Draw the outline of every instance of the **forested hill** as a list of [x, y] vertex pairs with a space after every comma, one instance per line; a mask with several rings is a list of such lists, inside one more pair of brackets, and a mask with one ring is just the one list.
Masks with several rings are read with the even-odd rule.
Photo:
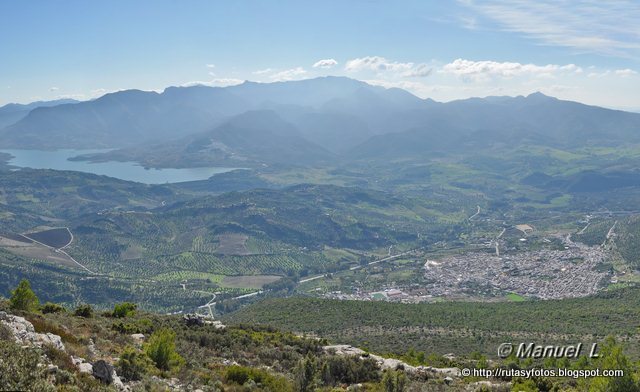
[[[458, 302], [409, 304], [369, 301], [346, 301], [299, 297], [265, 300], [242, 309], [228, 316], [226, 320], [235, 323], [250, 322], [302, 333], [313, 333], [342, 342], [365, 346], [374, 351], [402, 352], [412, 347], [418, 350], [441, 350], [441, 355], [451, 351], [478, 350], [490, 354], [502, 339], [540, 339], [559, 342], [580, 339], [597, 340], [611, 334], [636, 342], [640, 339], [638, 324], [640, 320], [640, 289], [634, 288], [601, 293], [595, 296], [577, 299], [492, 303]], [[629, 348], [636, 356], [640, 356], [640, 352], [631, 343]]]

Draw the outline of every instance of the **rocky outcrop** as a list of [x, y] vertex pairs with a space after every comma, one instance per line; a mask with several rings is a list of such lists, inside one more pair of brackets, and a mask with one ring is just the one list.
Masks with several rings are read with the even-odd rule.
[[87, 362], [84, 358], [71, 356], [71, 360], [78, 370], [78, 371], [82, 373], [93, 374], [93, 368], [92, 364]]
[[22, 345], [26, 345], [40, 347], [47, 345], [50, 345], [60, 350], [65, 351], [65, 347], [60, 337], [60, 336], [50, 333], [44, 333], [44, 334], [35, 332], [33, 325], [23, 317], [12, 315], [0, 310], [0, 322], [7, 327], [12, 334], [16, 342]]
[[130, 335], [136, 344], [140, 344], [141, 345], [146, 339], [145, 335], [141, 333], [135, 333], [137, 334], [132, 334]]
[[348, 345], [333, 345], [324, 347], [325, 351], [334, 353], [337, 355], [341, 355], [365, 357], [369, 357], [377, 362], [381, 369], [401, 369], [408, 373], [417, 374], [437, 374], [447, 376], [460, 377], [460, 369], [455, 367], [449, 368], [437, 368], [430, 366], [413, 366], [397, 359], [390, 358], [386, 358], [376, 355], [367, 353], [361, 349]]
[[188, 327], [209, 325], [213, 326], [217, 329], [222, 329], [226, 327], [221, 321], [217, 320], [213, 320], [205, 316], [198, 314], [185, 314], [183, 317], [183, 321]]

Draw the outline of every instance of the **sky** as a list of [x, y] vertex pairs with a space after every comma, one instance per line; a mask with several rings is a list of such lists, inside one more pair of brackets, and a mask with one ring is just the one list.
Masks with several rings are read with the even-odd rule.
[[440, 101], [496, 95], [525, 95], [537, 91], [560, 98], [608, 107], [640, 111], [640, 1], [487, 0], [434, 1], [422, 0], [269, 0], [170, 0], [50, 1], [22, 0], [0, 2], [0, 104], [64, 98], [93, 99], [106, 93], [125, 89], [162, 90], [168, 86], [201, 84], [224, 86], [250, 81], [269, 82], [303, 79], [329, 75], [346, 76], [383, 86], [403, 88], [423, 98], [431, 98]]

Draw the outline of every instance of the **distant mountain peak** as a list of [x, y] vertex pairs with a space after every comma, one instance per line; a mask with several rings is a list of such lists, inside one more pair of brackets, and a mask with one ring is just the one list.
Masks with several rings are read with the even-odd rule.
[[525, 97], [528, 99], [546, 99], [557, 100], [557, 98], [550, 96], [546, 95], [539, 91], [535, 91], [537, 92], [532, 93]]

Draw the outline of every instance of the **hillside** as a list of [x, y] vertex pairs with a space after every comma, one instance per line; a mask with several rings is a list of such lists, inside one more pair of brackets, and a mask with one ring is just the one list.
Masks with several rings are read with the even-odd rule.
[[366, 347], [371, 351], [403, 353], [410, 348], [444, 354], [451, 352], [459, 354], [477, 350], [491, 356], [500, 342], [529, 339], [568, 344], [572, 341], [599, 341], [605, 336], [612, 334], [628, 342], [628, 348], [637, 358], [640, 354], [635, 345], [639, 338], [636, 322], [639, 318], [640, 290], [635, 288], [601, 293], [592, 297], [565, 300], [491, 303], [451, 302], [426, 304], [404, 304], [384, 302], [342, 301], [299, 297], [265, 300], [244, 308], [226, 317], [224, 322], [235, 323], [249, 322], [261, 325], [266, 325], [298, 333], [316, 334], [340, 343]]
[[[169, 201], [177, 198], [177, 192], [165, 186], [152, 186], [85, 173], [68, 171], [24, 169], [18, 171], [0, 171], [0, 208], [10, 209], [18, 209], [44, 220], [68, 218], [112, 208], [147, 208], [159, 206], [163, 200]], [[35, 226], [23, 220], [23, 215], [17, 212], [5, 216], [3, 230], [21, 230]]]
[[[400, 93], [350, 79], [335, 77], [325, 77], [310, 80], [270, 83], [250, 83], [224, 88], [200, 86], [167, 88], [161, 93], [129, 90], [107, 94], [95, 100], [47, 108], [37, 108], [15, 123], [0, 131], [1, 148], [89, 148], [130, 146], [143, 143], [171, 140], [188, 135], [211, 130], [230, 117], [254, 110], [272, 109], [288, 118], [287, 114], [317, 112], [325, 117], [338, 110], [331, 108], [345, 99], [352, 103], [348, 115], [367, 124], [377, 124], [377, 117], [369, 118], [369, 114], [377, 112], [379, 116], [398, 112], [409, 101], [419, 105], [421, 100], [406, 92]], [[309, 123], [302, 118], [296, 122]]]
[[69, 253], [98, 271], [118, 276], [144, 275], [150, 277], [172, 271], [206, 272], [210, 274], [234, 275], [243, 274], [269, 274], [284, 275], [296, 272], [322, 271], [335, 267], [336, 260], [331, 261], [323, 254], [325, 246], [363, 252], [396, 244], [409, 244], [417, 241], [417, 233], [422, 232], [425, 236], [436, 237], [442, 233], [439, 221], [416, 200], [398, 197], [382, 192], [333, 186], [301, 185], [278, 190], [261, 189], [199, 198], [177, 203], [149, 211], [112, 211], [84, 216], [72, 222], [70, 227], [77, 241], [69, 247]]
[[427, 109], [415, 112], [413, 116], [404, 119], [413, 122], [403, 124], [397, 132], [376, 136], [353, 149], [352, 153], [361, 158], [383, 158], [420, 156], [429, 153], [439, 152], [451, 153], [492, 149], [504, 150], [523, 145], [536, 145], [572, 149], [591, 146], [622, 146], [640, 141], [640, 115], [560, 100], [538, 93], [527, 96], [475, 98], [434, 105]]
[[125, 161], [134, 159], [141, 162], [146, 167], [203, 167], [220, 166], [246, 168], [251, 167], [261, 167], [269, 165], [280, 165], [301, 166], [326, 163], [335, 156], [319, 145], [307, 140], [295, 126], [285, 121], [273, 111], [269, 110], [248, 111], [224, 121], [218, 126], [209, 131], [197, 133], [177, 140], [110, 152], [83, 156], [77, 158], [98, 161], [120, 160]]
[[[406, 352], [397, 346], [394, 353], [381, 354], [379, 344], [387, 338], [379, 333], [390, 326], [390, 317], [398, 315], [397, 309], [373, 303], [362, 308], [365, 314], [374, 307], [392, 312], [379, 314], [381, 322], [375, 335], [363, 325], [360, 330], [373, 350], [366, 351], [354, 346], [333, 344], [324, 338], [302, 336], [251, 323], [227, 324], [199, 315], [161, 315], [140, 311], [135, 303], [127, 302], [114, 303], [112, 308], [100, 312], [83, 303], [69, 309], [52, 302], [41, 304], [38, 298], [39, 288], [24, 280], [13, 290], [10, 300], [0, 299], [0, 389], [39, 391], [75, 390], [82, 391], [231, 391], [300, 392], [361, 390], [376, 392], [401, 392], [418, 390], [441, 391], [482, 391], [489, 387], [496, 391], [519, 390], [524, 387], [585, 390], [594, 385], [610, 385], [611, 379], [635, 387], [636, 382], [631, 375], [638, 369], [623, 352], [623, 346], [610, 337], [603, 341], [600, 358], [572, 360], [520, 360], [513, 358], [502, 359], [467, 351], [456, 356], [436, 354], [431, 347], [426, 353], [413, 346]], [[553, 369], [557, 366], [583, 371], [595, 368], [624, 370], [625, 376], [614, 378], [537, 377], [529, 381], [524, 377], [476, 377], [463, 374], [468, 368], [525, 370], [535, 368]], [[319, 321], [314, 315], [322, 309], [317, 301], [291, 299], [278, 302], [288, 311], [298, 306], [310, 306], [299, 313], [288, 314], [294, 318], [311, 314], [307, 321]], [[614, 315], [628, 295], [609, 298], [614, 305]], [[407, 337], [407, 324], [396, 334], [401, 339]], [[593, 303], [583, 300], [579, 305], [599, 306], [595, 297]], [[510, 331], [511, 338], [522, 338], [521, 332]], [[560, 303], [545, 303], [545, 307], [553, 309]], [[261, 303], [273, 312], [271, 301]], [[345, 303], [346, 307], [331, 307], [344, 311], [353, 304]], [[450, 304], [453, 311], [462, 304]], [[420, 333], [424, 337], [427, 330], [423, 326]]]
[[640, 143], [640, 114], [613, 110], [562, 100], [536, 93], [527, 96], [474, 98], [444, 103], [421, 99], [401, 89], [387, 89], [344, 77], [324, 77], [308, 80], [268, 83], [246, 83], [225, 88], [200, 86], [167, 88], [161, 93], [132, 90], [111, 93], [92, 101], [33, 108], [24, 118], [0, 130], [0, 148], [123, 148], [116, 151], [88, 158], [95, 160], [134, 160], [150, 167], [192, 167], [227, 164], [258, 166], [262, 164], [319, 165], [340, 157], [342, 162], [425, 158], [455, 154], [508, 152], [520, 147], [541, 146], [573, 151], [585, 148], [617, 147]]
[[39, 107], [48, 107], [71, 103], [76, 103], [77, 101], [70, 99], [58, 99], [60, 100], [46, 101], [39, 101], [26, 104], [8, 104], [0, 107], [0, 129], [15, 123], [27, 116], [30, 111]]

